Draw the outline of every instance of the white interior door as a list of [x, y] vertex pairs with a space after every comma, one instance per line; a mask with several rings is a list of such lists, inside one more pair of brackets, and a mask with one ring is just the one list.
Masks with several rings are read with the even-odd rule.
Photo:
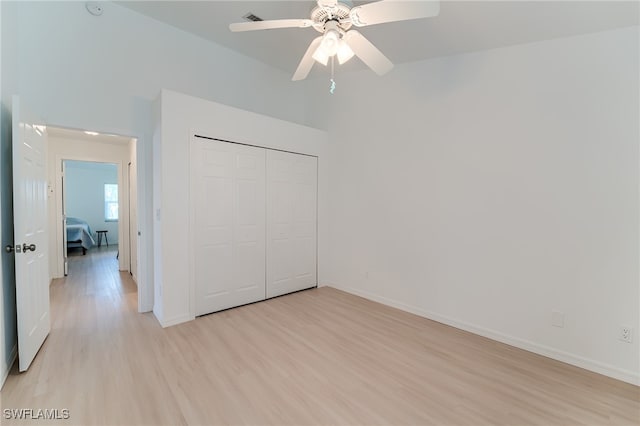
[[16, 291], [19, 371], [27, 370], [50, 331], [49, 283], [47, 253], [48, 248], [47, 231], [46, 153], [46, 128], [28, 115], [18, 97], [14, 96], [12, 105], [13, 190], [15, 266], [16, 272]]
[[196, 315], [201, 315], [265, 299], [265, 149], [246, 146], [194, 137], [192, 149], [192, 201], [194, 205], [192, 221], [192, 238], [195, 244], [194, 269], [196, 286], [195, 305]]
[[317, 286], [317, 172], [317, 158], [304, 155], [268, 150], [267, 159], [267, 297], [273, 297], [295, 291]]

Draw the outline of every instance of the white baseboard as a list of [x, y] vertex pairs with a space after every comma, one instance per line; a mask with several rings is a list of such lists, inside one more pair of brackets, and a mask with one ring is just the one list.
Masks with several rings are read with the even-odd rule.
[[368, 292], [349, 287], [344, 287], [332, 284], [326, 284], [349, 293], [432, 320], [500, 342], [563, 362], [625, 382], [640, 386], [640, 373], [627, 370], [569, 353], [533, 342], [508, 335], [500, 332], [461, 321], [432, 312]]
[[158, 320], [163, 328], [165, 328], [176, 325], [196, 319], [195, 318], [195, 317], [188, 314], [184, 315], [182, 315], [160, 321], [162, 320], [158, 319]]
[[17, 343], [16, 343], [13, 348], [9, 357], [10, 360], [8, 364], [1, 367], [3, 368], [0, 374], [0, 391], [6, 381], [6, 380], [11, 369], [17, 358]]

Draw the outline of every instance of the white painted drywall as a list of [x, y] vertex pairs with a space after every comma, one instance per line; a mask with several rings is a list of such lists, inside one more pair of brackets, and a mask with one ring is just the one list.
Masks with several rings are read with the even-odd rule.
[[[125, 261], [128, 251], [128, 245], [124, 236], [128, 227], [127, 201], [128, 197], [127, 165], [130, 160], [130, 149], [128, 144], [98, 142], [78, 131], [78, 137], [69, 137], [49, 136], [48, 163], [48, 178], [50, 189], [48, 207], [49, 227], [51, 231], [49, 240], [50, 266], [50, 275], [52, 279], [64, 276], [62, 247], [63, 243], [62, 225], [58, 226], [62, 221], [61, 164], [63, 160], [74, 160], [94, 162], [106, 162], [118, 165], [117, 181], [120, 190], [119, 197], [121, 201], [119, 207], [120, 221], [115, 233], [114, 241], [123, 242], [120, 246], [119, 267], [122, 271], [128, 269], [128, 261], [125, 266]], [[110, 230], [109, 234], [110, 244], [113, 236]], [[99, 230], [92, 226], [93, 231]], [[109, 229], [102, 226], [102, 229]]]
[[153, 156], [152, 167], [153, 183], [152, 191], [153, 195], [152, 200], [152, 218], [153, 260], [153, 272], [152, 276], [154, 284], [153, 287], [153, 312], [157, 318], [164, 318], [162, 295], [163, 269], [159, 260], [162, 258], [163, 235], [160, 227], [161, 221], [162, 183], [162, 114], [161, 97], [157, 98], [153, 105], [154, 126], [153, 143]]
[[189, 172], [190, 134], [194, 133], [229, 141], [314, 155], [318, 156], [318, 228], [318, 255], [319, 283], [323, 278], [324, 261], [327, 251], [327, 236], [328, 166], [326, 132], [166, 90], [162, 90], [160, 102], [160, 125], [154, 147], [154, 172], [158, 173], [154, 182], [157, 195], [154, 199], [155, 218], [154, 227], [154, 241], [168, 241], [172, 244], [157, 244], [155, 248], [157, 257], [155, 280], [156, 296], [154, 312], [164, 327], [193, 319], [196, 313], [193, 300], [194, 278], [186, 273], [190, 260], [190, 250], [194, 249], [188, 237], [189, 225]]
[[[17, 49], [5, 35], [15, 30], [17, 23], [9, 18], [16, 7], [16, 3], [0, 2], [0, 98], [1, 102], [0, 109], [0, 241], [2, 249], [9, 244], [13, 244], [12, 178], [11, 139], [11, 95], [16, 89], [18, 77], [16, 68], [17, 58]], [[1, 253], [0, 258], [0, 386], [2, 386], [17, 355], [17, 335], [15, 289], [15, 272], [13, 255]]]
[[137, 285], [138, 275], [138, 217], [138, 207], [137, 205], [139, 188], [136, 186], [138, 185], [137, 141], [132, 139], [129, 145], [129, 186], [130, 190], [129, 197], [129, 222], [130, 230], [129, 234], [130, 242], [130, 260], [124, 259], [126, 263], [131, 264], [129, 269], [134, 281]]
[[[3, 267], [7, 260], [0, 258], [0, 342], [0, 390], [6, 379], [8, 367], [5, 358], [6, 349], [5, 348], [4, 309], [4, 276]], [[6, 118], [0, 111], [0, 139], [3, 139], [4, 133], [3, 124]], [[4, 159], [0, 151], [0, 175], [4, 181], [3, 171], [6, 167], [3, 163]], [[0, 91], [2, 90], [2, 54], [0, 54]], [[3, 212], [3, 208], [2, 197], [0, 196], [0, 222], [2, 222]], [[0, 226], [0, 251], [4, 246], [2, 237], [3, 233], [2, 226]], [[0, 6], [0, 35], [2, 31], [2, 9]], [[0, 150], [2, 149], [2, 144], [0, 141]], [[2, 97], [2, 93], [0, 92], [0, 100]], [[0, 49], [2, 48], [0, 38]], [[0, 186], [0, 194], [2, 190]]]
[[[136, 137], [138, 166], [142, 174], [138, 186], [145, 189], [139, 192], [138, 209], [142, 219], [139, 224], [141, 247], [140, 262], [146, 262], [147, 269], [139, 272], [139, 282], [143, 277], [153, 281], [152, 209], [153, 180], [152, 175], [152, 101], [158, 97], [161, 88], [170, 88], [294, 122], [309, 123], [317, 117], [306, 112], [306, 93], [297, 85], [291, 84], [289, 74], [272, 68], [228, 49], [159, 22], [111, 2], [103, 2], [104, 14], [99, 17], [89, 15], [83, 2], [4, 2], [1, 3], [3, 24], [2, 29], [3, 83], [2, 102], [5, 113], [10, 95], [18, 93], [29, 107], [49, 124], [67, 128], [85, 129]], [[152, 286], [141, 286], [141, 310], [150, 310], [153, 303]], [[8, 275], [7, 296], [11, 299], [13, 279]]]
[[[4, 312], [5, 298], [4, 293], [5, 289], [4, 270], [3, 272], [4, 264], [9, 261], [4, 259], [5, 256], [1, 256], [0, 261], [0, 349], [0, 389], [2, 388], [8, 372], [7, 360], [5, 360], [5, 325]], [[2, 177], [2, 186], [6, 185], [4, 182], [4, 175], [2, 174], [6, 167], [2, 162], [7, 160], [2, 156], [1, 150], [4, 143], [0, 142], [0, 177]], [[4, 141], [4, 130], [3, 126], [6, 119], [5, 115], [0, 110], [0, 140]], [[2, 97], [2, 55], [0, 53], [0, 100]], [[5, 216], [3, 209], [3, 200], [0, 194], [0, 223], [2, 221], [2, 217]], [[4, 247], [3, 232], [2, 226], [0, 226], [0, 250]], [[0, 35], [2, 32], [2, 9], [0, 6]], [[0, 38], [0, 50], [2, 48]], [[0, 186], [0, 193], [1, 195], [2, 189]]]
[[22, 51], [18, 65], [20, 73], [19, 89], [24, 99], [51, 124], [73, 128], [86, 128], [135, 136], [142, 132], [151, 132], [151, 103], [159, 94], [161, 88], [167, 88], [295, 122], [306, 123], [305, 96], [290, 80], [289, 74], [210, 42], [110, 2], [103, 3], [104, 13], [98, 17], [89, 14], [83, 2], [19, 2], [17, 15], [10, 18], [19, 21], [18, 34], [11, 34]]
[[98, 242], [96, 232], [100, 230], [107, 230], [107, 238], [102, 241], [104, 245], [107, 239], [110, 245], [118, 245], [118, 221], [105, 221], [104, 194], [104, 184], [118, 184], [118, 169], [117, 164], [76, 161], [68, 160], [65, 164], [65, 189], [66, 213], [68, 217], [75, 217], [86, 221], [93, 232], [94, 239]]
[[[381, 79], [368, 71], [341, 76], [334, 100], [338, 106], [330, 118], [330, 260], [325, 279], [339, 288], [636, 384], [640, 384], [639, 285], [639, 27], [623, 29], [431, 60], [399, 66]], [[633, 345], [618, 340], [618, 328], [622, 323], [634, 326]], [[550, 325], [554, 309], [565, 313], [565, 328]]]
[[[146, 221], [140, 224], [147, 250], [140, 258], [153, 259], [152, 208], [153, 181], [152, 154], [158, 164], [163, 157], [151, 150], [153, 127], [152, 101], [162, 86], [295, 122], [310, 124], [322, 123], [325, 110], [333, 111], [331, 144], [339, 161], [332, 169], [332, 243], [332, 261], [321, 254], [321, 283], [330, 280], [344, 288], [529, 348], [601, 370], [637, 373], [637, 328], [633, 345], [623, 346], [611, 336], [620, 321], [638, 324], [637, 278], [637, 241], [624, 241], [612, 250], [605, 244], [613, 207], [623, 206], [627, 185], [612, 187], [631, 166], [620, 164], [626, 132], [620, 130], [637, 107], [614, 109], [608, 103], [623, 87], [631, 97], [638, 84], [628, 76], [637, 72], [637, 53], [619, 53], [637, 40], [637, 32], [628, 36], [625, 30], [483, 52], [399, 66], [382, 79], [366, 71], [338, 76], [338, 93], [328, 100], [324, 81], [315, 83], [308, 93], [289, 83], [289, 75], [111, 3], [105, 3], [105, 14], [99, 18], [86, 14], [83, 2], [0, 2], [2, 54], [2, 201], [1, 208], [3, 245], [12, 234], [7, 162], [10, 121], [8, 98], [15, 92], [51, 124], [140, 137], [137, 149], [142, 171], [140, 210]], [[602, 208], [579, 214], [567, 233], [561, 225], [570, 220], [564, 206], [589, 205], [586, 190], [570, 192], [572, 180], [592, 184]], [[3, 318], [14, 321], [15, 311], [12, 262], [3, 262]], [[628, 237], [637, 234], [637, 191], [612, 227], [627, 230], [630, 215], [636, 218]], [[546, 299], [568, 315], [565, 329], [548, 329], [549, 307]], [[4, 324], [5, 360], [15, 346], [15, 323]], [[590, 142], [600, 134], [612, 143], [611, 149], [575, 142], [581, 135]], [[553, 170], [550, 176], [534, 167], [536, 159]], [[572, 240], [588, 243], [564, 256]], [[600, 162], [591, 175], [589, 166], [600, 153]], [[534, 237], [535, 245], [520, 247], [520, 242]], [[414, 190], [401, 190], [398, 182], [407, 182]], [[636, 147], [629, 158], [637, 163]], [[143, 272], [153, 281], [153, 269]], [[369, 282], [365, 282], [363, 271], [369, 271]], [[162, 265], [156, 266], [161, 281]], [[548, 227], [540, 228], [539, 217]]]

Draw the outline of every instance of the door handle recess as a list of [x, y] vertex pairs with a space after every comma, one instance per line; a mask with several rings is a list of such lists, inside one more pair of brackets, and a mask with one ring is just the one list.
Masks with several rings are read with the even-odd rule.
[[36, 245], [34, 244], [26, 245], [28, 244], [24, 243], [22, 248], [24, 253], [28, 252], [29, 251], [36, 251]]

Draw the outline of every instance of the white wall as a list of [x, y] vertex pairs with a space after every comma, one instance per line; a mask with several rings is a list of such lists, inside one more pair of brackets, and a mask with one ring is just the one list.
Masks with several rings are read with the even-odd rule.
[[[127, 165], [130, 160], [130, 149], [128, 144], [100, 142], [93, 140], [89, 137], [83, 136], [82, 132], [78, 132], [78, 137], [67, 137], [49, 136], [48, 163], [48, 179], [50, 187], [48, 210], [50, 236], [49, 240], [50, 266], [50, 277], [57, 278], [64, 276], [63, 261], [63, 242], [62, 225], [61, 166], [62, 160], [74, 160], [96, 162], [106, 162], [116, 164], [118, 168], [117, 175], [120, 202], [119, 209], [120, 221], [114, 233], [109, 232], [110, 244], [114, 235], [113, 241], [121, 241], [119, 264], [120, 270], [127, 270], [128, 246], [123, 236], [128, 234], [128, 186]], [[99, 229], [92, 226], [94, 232]], [[103, 225], [100, 229], [107, 229]]]
[[[4, 276], [3, 267], [6, 262], [5, 260], [0, 258], [0, 337], [2, 338], [0, 341], [0, 390], [6, 378], [7, 367], [5, 357], [4, 337], [5, 333], [4, 304]], [[4, 139], [4, 129], [3, 127], [5, 118], [3, 114], [0, 111], [0, 139]], [[1, 153], [2, 144], [0, 141], [0, 175], [4, 182], [4, 175], [2, 175], [4, 168], [3, 161], [4, 159]], [[0, 53], [0, 91], [2, 86], [2, 56]], [[3, 211], [2, 198], [0, 195], [0, 222], [2, 222]], [[2, 226], [0, 226], [0, 249], [4, 246], [2, 237], [3, 233]], [[2, 21], [2, 9], [0, 6], [0, 33], [1, 35]], [[0, 38], [0, 51], [2, 48]], [[0, 100], [2, 97], [2, 93], [0, 92]], [[0, 192], [1, 194], [2, 189], [0, 186]]]
[[[93, 232], [93, 236], [97, 243], [96, 230], [108, 230], [107, 237], [110, 245], [116, 245], [118, 241], [118, 221], [105, 221], [104, 184], [118, 184], [118, 169], [117, 164], [75, 161], [65, 161], [65, 186], [66, 192], [65, 196], [67, 216], [79, 218], [86, 221]], [[103, 240], [103, 245], [107, 242]]]
[[[637, 115], [637, 28], [526, 45], [399, 66], [382, 79], [369, 72], [340, 74], [337, 93], [326, 103], [335, 114], [331, 119], [332, 159], [339, 159], [323, 177], [331, 176], [331, 225], [331, 261], [321, 253], [321, 280], [500, 339], [623, 378], [638, 376], [638, 175], [637, 130], [628, 130]], [[2, 22], [1, 208], [3, 246], [12, 236], [11, 224], [9, 95], [20, 92], [27, 104], [51, 124], [139, 137], [137, 152], [142, 175], [140, 209], [152, 205], [152, 194], [161, 194], [166, 203], [186, 197], [165, 185], [160, 193], [152, 184], [151, 160], [168, 165], [171, 159], [151, 151], [153, 128], [152, 101], [164, 87], [302, 124], [321, 122], [324, 109], [310, 110], [317, 99], [308, 97], [303, 86], [289, 84], [290, 75], [111, 3], [104, 3], [106, 13], [98, 18], [87, 14], [83, 2], [1, 2]], [[11, 262], [3, 262], [3, 345], [5, 361], [15, 346], [15, 290]], [[614, 336], [620, 322], [636, 326], [633, 345], [619, 343]], [[549, 328], [550, 309], [564, 310], [568, 318], [564, 329]], [[143, 211], [142, 237], [151, 251], [152, 210]], [[176, 318], [185, 313], [182, 293], [165, 318]], [[171, 248], [161, 253], [164, 263], [173, 263]], [[159, 281], [180, 283], [173, 271]], [[169, 235], [165, 213], [159, 237]], [[178, 150], [181, 139], [175, 140], [165, 154]], [[158, 273], [168, 272], [166, 265], [155, 265]], [[184, 172], [185, 160], [179, 156], [178, 169]], [[141, 272], [153, 280], [153, 269]], [[152, 251], [140, 253], [151, 261]]]
[[153, 108], [154, 119], [153, 152], [152, 172], [153, 178], [153, 202], [151, 214], [153, 218], [153, 273], [152, 275], [154, 283], [153, 288], [153, 311], [157, 318], [161, 319], [164, 318], [162, 295], [162, 288], [164, 280], [162, 264], [158, 261], [162, 258], [163, 236], [160, 219], [162, 196], [161, 188], [162, 176], [162, 104], [162, 98], [158, 97], [154, 103]]
[[[0, 98], [1, 102], [0, 109], [0, 241], [2, 249], [9, 244], [13, 244], [12, 180], [11, 119], [11, 94], [17, 85], [17, 74], [16, 65], [17, 49], [6, 35], [16, 29], [16, 22], [11, 19], [11, 9], [15, 9], [15, 4], [11, 3], [7, 5], [0, 1]], [[2, 252], [0, 256], [0, 282], [1, 286], [0, 297], [0, 386], [2, 385], [17, 354], [17, 337], [15, 291], [15, 275], [13, 255], [7, 255]]]
[[306, 123], [305, 96], [290, 80], [290, 75], [211, 42], [164, 24], [111, 2], [103, 2], [104, 12], [100, 17], [89, 15], [83, 2], [19, 2], [16, 19], [19, 25], [18, 34], [12, 34], [21, 51], [19, 56], [20, 94], [48, 123], [73, 128], [82, 128], [134, 136], [152, 131], [151, 103], [159, 94], [161, 88], [167, 88], [295, 122]]
[[156, 244], [155, 249], [157, 257], [155, 279], [156, 297], [154, 311], [163, 327], [194, 319], [195, 307], [193, 301], [194, 278], [186, 273], [193, 245], [188, 237], [190, 215], [189, 204], [190, 134], [195, 133], [224, 140], [314, 155], [318, 156], [318, 235], [318, 281], [322, 282], [327, 246], [328, 168], [329, 163], [326, 153], [326, 132], [166, 90], [162, 90], [160, 102], [161, 122], [153, 152], [158, 154], [154, 159], [155, 186], [154, 207], [155, 211], [154, 238], [155, 242], [170, 241], [170, 244]]
[[[51, 125], [138, 137], [137, 159], [142, 178], [138, 181], [141, 242], [140, 262], [146, 262], [148, 269], [139, 271], [139, 280], [153, 281], [153, 246], [151, 227], [153, 219], [151, 210], [153, 189], [151, 137], [153, 133], [152, 104], [162, 88], [170, 88], [250, 110], [300, 123], [310, 123], [316, 116], [305, 113], [306, 95], [300, 85], [292, 85], [288, 74], [110, 2], [103, 2], [104, 14], [98, 18], [87, 13], [84, 2], [16, 2], [0, 1], [2, 24], [0, 36], [2, 44], [2, 165], [9, 165], [10, 147], [10, 95], [19, 93], [26, 105]], [[15, 282], [12, 263], [3, 261], [3, 296], [2, 315], [6, 320], [0, 346], [8, 348], [3, 359], [8, 359], [17, 341], [15, 333]], [[11, 194], [10, 168], [2, 167], [2, 244], [12, 239]], [[142, 311], [151, 309], [153, 296], [143, 292], [153, 288], [149, 285], [140, 292]]]
[[129, 269], [135, 283], [137, 283], [138, 277], [138, 217], [137, 219], [138, 209], [137, 203], [139, 190], [137, 186], [138, 184], [137, 174], [138, 176], [137, 159], [137, 140], [132, 140], [129, 145], [129, 183], [130, 191], [129, 195], [130, 239], [130, 251], [131, 257]]
[[[341, 76], [335, 102], [341, 106], [330, 119], [331, 159], [330, 203], [331, 255], [327, 280], [342, 289], [623, 380], [640, 383], [639, 286], [639, 102], [638, 27], [437, 59], [399, 66], [382, 79], [367, 71]], [[621, 323], [634, 327], [633, 345], [617, 340]], [[553, 310], [565, 313], [565, 328], [551, 326]]]

